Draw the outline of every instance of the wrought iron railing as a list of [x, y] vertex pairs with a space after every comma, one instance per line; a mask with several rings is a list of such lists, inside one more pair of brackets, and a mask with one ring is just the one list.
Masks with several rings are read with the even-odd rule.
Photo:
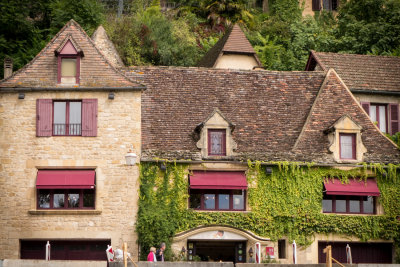
[[58, 136], [80, 136], [81, 134], [81, 124], [53, 124], [53, 135]]

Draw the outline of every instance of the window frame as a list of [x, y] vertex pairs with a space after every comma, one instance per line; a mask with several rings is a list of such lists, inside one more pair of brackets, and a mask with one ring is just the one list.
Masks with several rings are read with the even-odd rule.
[[[354, 133], [339, 133], [339, 158], [342, 160], [357, 160], [357, 155], [356, 134]], [[352, 138], [352, 157], [350, 158], [346, 158], [342, 157], [342, 142], [341, 137], [344, 136], [351, 136]]]
[[[374, 196], [364, 196], [344, 195], [328, 195], [324, 193], [322, 201], [323, 200], [325, 200], [327, 196], [328, 196], [332, 197], [328, 199], [332, 200], [332, 210], [331, 212], [323, 210], [323, 206], [322, 204], [322, 209], [323, 213], [338, 214], [359, 214], [374, 215], [377, 213], [376, 202], [376, 197]], [[336, 201], [338, 196], [340, 197], [344, 197], [346, 202], [346, 211], [344, 212], [336, 212]], [[350, 212], [350, 202], [351, 198], [356, 198], [354, 197], [359, 197], [360, 207], [360, 212]], [[364, 212], [364, 202], [363, 198], [366, 197], [372, 197], [373, 201], [373, 211], [372, 213], [366, 212]]]
[[[36, 189], [36, 196], [37, 210], [94, 210], [96, 206], [96, 189], [94, 188], [92, 189]], [[40, 191], [43, 190], [50, 191], [50, 204], [49, 208], [46, 208], [40, 207], [39, 201]], [[71, 191], [72, 194], [74, 192], [79, 191], [79, 207], [77, 208], [69, 208], [68, 205], [68, 195]], [[83, 201], [84, 191], [86, 190], [92, 190], [93, 192], [94, 201], [93, 203], [93, 207], [84, 207], [83, 205]], [[59, 192], [63, 190], [64, 198], [64, 207], [60, 208], [54, 208], [53, 203], [54, 205], [54, 194]]]
[[[188, 204], [189, 208], [194, 209], [192, 210], [211, 211], [246, 211], [247, 190], [241, 189], [189, 189], [189, 195]], [[234, 196], [233, 192], [239, 190], [243, 192], [243, 209], [234, 209], [233, 206], [233, 196]], [[213, 209], [205, 209], [204, 206], [204, 195], [206, 194], [214, 194], [215, 196], [215, 208]], [[219, 209], [219, 195], [222, 194], [227, 194], [228, 190], [229, 192], [229, 209]], [[194, 208], [190, 207], [191, 195], [195, 193], [198, 194], [202, 195], [200, 197], [200, 208]]]
[[[67, 55], [62, 54], [58, 55], [58, 84], [70, 84], [68, 83], [62, 83], [62, 77], [63, 79], [62, 72], [62, 59], [76, 59], [76, 67], [75, 65], [76, 71], [75, 80], [75, 84], [79, 84], [80, 82], [80, 58], [81, 58], [79, 54], [75, 54]], [[70, 76], [64, 76], [72, 78]]]
[[[80, 99], [73, 99], [67, 100], [61, 99], [57, 99], [52, 101], [52, 136], [82, 136], [82, 122], [83, 116], [82, 107], [83, 109], [82, 100]], [[70, 103], [72, 102], [79, 102], [81, 106], [81, 117], [80, 130], [80, 134], [68, 134], [70, 133], [69, 129], [70, 124], [69, 121]], [[64, 102], [66, 103], [65, 116], [65, 134], [55, 134], [55, 125], [54, 121], [55, 113], [54, 103], [56, 102]]]
[[[207, 129], [207, 142], [208, 156], [225, 156], [227, 155], [226, 150], [226, 129]], [[222, 153], [220, 154], [212, 154], [211, 151], [212, 143], [211, 134], [217, 132], [222, 133]]]
[[376, 118], [377, 126], [380, 130], [380, 122], [381, 124], [380, 118], [380, 114], [379, 107], [382, 106], [385, 108], [385, 125], [386, 125], [384, 134], [385, 133], [389, 133], [389, 117], [388, 108], [388, 104], [380, 103], [370, 103], [369, 108], [369, 115], [371, 119], [371, 112], [372, 108], [376, 108], [375, 109]]

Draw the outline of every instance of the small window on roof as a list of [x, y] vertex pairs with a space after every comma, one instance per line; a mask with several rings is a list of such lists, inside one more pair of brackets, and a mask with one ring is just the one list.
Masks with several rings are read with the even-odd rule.
[[73, 40], [72, 36], [68, 36], [67, 38], [60, 46], [55, 52], [58, 59], [58, 84], [79, 84], [80, 70], [80, 60], [83, 54]]
[[341, 133], [339, 143], [340, 141], [340, 158], [343, 159], [356, 159], [356, 141], [355, 143], [356, 135], [354, 134], [345, 134]]

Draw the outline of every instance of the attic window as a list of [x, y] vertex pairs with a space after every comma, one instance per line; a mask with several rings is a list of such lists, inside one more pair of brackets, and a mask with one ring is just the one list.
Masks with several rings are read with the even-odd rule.
[[209, 156], [225, 156], [226, 154], [226, 129], [208, 129], [208, 152]]
[[58, 84], [79, 84], [80, 72], [80, 58], [84, 55], [76, 46], [71, 38], [70, 38], [60, 46], [60, 48], [55, 51], [56, 55], [58, 58]]
[[345, 134], [341, 133], [339, 138], [340, 146], [340, 158], [343, 159], [356, 159], [356, 134]]

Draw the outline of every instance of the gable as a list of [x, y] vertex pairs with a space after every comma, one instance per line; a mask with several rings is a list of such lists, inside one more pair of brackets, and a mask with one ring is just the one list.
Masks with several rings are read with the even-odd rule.
[[127, 77], [113, 67], [97, 49], [92, 41], [78, 24], [74, 20], [70, 20], [34, 59], [18, 71], [8, 78], [0, 82], [0, 88], [54, 88], [59, 86], [57, 82], [57, 73], [58, 69], [57, 58], [57, 51], [68, 53], [74, 50], [83, 52], [85, 56], [80, 59], [80, 84], [73, 87], [86, 88], [135, 88], [143, 86]]
[[329, 69], [324, 82], [312, 107], [302, 131], [293, 149], [294, 152], [301, 152], [305, 154], [313, 155], [313, 161], [320, 162], [320, 161], [327, 162], [332, 161], [331, 155], [325, 153], [330, 145], [327, 134], [323, 132], [332, 126], [335, 122], [339, 120], [339, 126], [346, 126], [339, 119], [345, 115], [350, 116], [354, 124], [362, 127], [363, 131], [361, 136], [362, 142], [367, 151], [364, 155], [364, 162], [400, 162], [400, 153], [396, 145], [383, 135], [375, 125], [371, 121], [368, 116], [333, 69]]

